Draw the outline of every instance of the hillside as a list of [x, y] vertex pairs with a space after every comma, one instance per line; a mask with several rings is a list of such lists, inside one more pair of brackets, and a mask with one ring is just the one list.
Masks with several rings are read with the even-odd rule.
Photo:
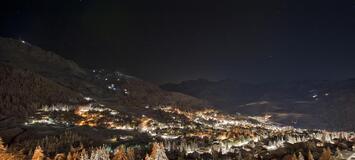
[[[116, 71], [110, 71], [102, 69], [90, 70], [82, 68], [74, 62], [63, 58], [50, 51], [46, 51], [27, 42], [13, 39], [4, 38], [0, 38], [0, 63], [10, 66], [38, 74], [68, 89], [81, 94], [83, 96], [94, 98], [95, 100], [114, 105], [133, 107], [143, 107], [149, 105], [158, 105], [171, 104], [185, 106], [191, 106], [196, 107], [207, 106], [207, 103], [196, 98], [178, 93], [163, 91], [157, 86], [134, 77], [126, 75]], [[115, 85], [115, 90], [109, 86]]]
[[22, 125], [29, 117], [33, 117], [43, 106], [60, 105], [65, 105], [74, 106], [86, 104], [92, 102], [125, 112], [127, 114], [132, 115], [151, 114], [153, 117], [155, 113], [145, 111], [145, 106], [172, 105], [187, 109], [199, 109], [209, 106], [206, 102], [193, 97], [178, 93], [164, 91], [157, 86], [134, 77], [126, 75], [116, 71], [110, 71], [102, 69], [95, 71], [82, 68], [74, 62], [63, 58], [52, 52], [46, 51], [38, 47], [19, 40], [4, 38], [0, 38], [0, 135], [5, 141], [11, 143], [21, 135], [25, 135], [31, 132], [26, 129]]
[[34, 112], [36, 110], [36, 106], [40, 106], [45, 104], [66, 103], [78, 103], [83, 100], [79, 93], [70, 90], [64, 87], [59, 85], [54, 82], [34, 73], [30, 72], [4, 65], [0, 65], [0, 95], [1, 99], [0, 101], [1, 105], [0, 112], [1, 116], [17, 116], [19, 117], [27, 115]]

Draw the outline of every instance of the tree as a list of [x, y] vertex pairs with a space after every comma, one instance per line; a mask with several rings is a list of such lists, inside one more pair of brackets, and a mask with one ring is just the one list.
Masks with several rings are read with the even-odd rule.
[[32, 157], [32, 160], [44, 160], [45, 158], [44, 153], [43, 155], [43, 151], [40, 146], [37, 146]]
[[67, 160], [73, 160], [71, 152], [69, 152], [67, 156]]
[[128, 158], [125, 151], [125, 148], [122, 144], [121, 146], [116, 148], [116, 151], [114, 155], [113, 160], [128, 160]]
[[145, 160], [168, 160], [168, 158], [165, 152], [165, 150], [163, 144], [160, 144], [155, 142], [154, 144], [153, 142], [153, 145], [152, 150], [150, 155], [147, 154], [145, 158]]
[[65, 154], [61, 153], [59, 154], [57, 154], [54, 158], [54, 160], [66, 160]]
[[90, 160], [110, 160], [110, 157], [109, 150], [106, 146], [102, 146], [102, 147], [97, 148], [92, 151], [90, 156]]
[[3, 159], [6, 160], [13, 160], [17, 159], [13, 154], [9, 153], [7, 153], [7, 149], [4, 145], [1, 137], [0, 139], [0, 159], [3, 160]]
[[89, 160], [89, 158], [88, 154], [85, 149], [82, 149], [81, 153], [80, 154], [80, 160]]
[[337, 159], [344, 159], [344, 157], [340, 150], [338, 149], [340, 148], [336, 148], [335, 157]]
[[297, 158], [295, 154], [291, 155], [289, 155], [289, 154], [285, 156], [281, 159], [284, 160], [297, 160]]
[[134, 148], [129, 147], [128, 149], [127, 147], [127, 156], [128, 160], [135, 160], [136, 159], [135, 154]]
[[319, 160], [329, 160], [331, 157], [331, 151], [329, 147], [326, 148], [328, 149], [323, 148], [323, 152], [322, 155], [321, 155]]
[[3, 142], [2, 138], [0, 138], [0, 152], [6, 152], [6, 149]]
[[305, 160], [303, 155], [300, 151], [298, 154], [298, 160]]
[[309, 160], [314, 160], [313, 155], [309, 149], [307, 157], [308, 159]]

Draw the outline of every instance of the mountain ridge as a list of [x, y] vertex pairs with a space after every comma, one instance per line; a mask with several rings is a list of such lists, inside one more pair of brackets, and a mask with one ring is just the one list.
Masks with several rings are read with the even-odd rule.
[[285, 124], [308, 128], [313, 128], [318, 127], [322, 129], [338, 129], [353, 130], [355, 127], [355, 119], [349, 115], [355, 115], [354, 105], [350, 103], [354, 100], [355, 90], [355, 82], [353, 79], [333, 81], [302, 81], [278, 83], [264, 83], [258, 84], [244, 83], [233, 80], [211, 81], [198, 79], [200, 80], [194, 80], [186, 81], [176, 84], [167, 84], [160, 86], [167, 90], [180, 92], [194, 96], [198, 98], [207, 100], [219, 109], [232, 113], [238, 112], [249, 115], [258, 115], [269, 114], [273, 115], [275, 121]]
[[[157, 104], [157, 103], [176, 104], [188, 105], [190, 103], [197, 103], [192, 106], [207, 105], [207, 103], [192, 97], [180, 93], [166, 92], [153, 84], [133, 77], [121, 74], [113, 75], [115, 73], [103, 70], [102, 76], [103, 80], [98, 78], [99, 72], [94, 73], [90, 70], [82, 68], [77, 64], [74, 61], [68, 60], [52, 52], [44, 50], [27, 42], [9, 38], [0, 38], [0, 62], [7, 65], [36, 73], [53, 81], [69, 89], [82, 94], [82, 96], [89, 96], [99, 100], [100, 99], [109, 99], [115, 103], [122, 105], [134, 106], [138, 105], [142, 106]], [[119, 91], [114, 92], [106, 87], [110, 85], [120, 85], [121, 87]], [[130, 94], [126, 95], [123, 90], [129, 90]], [[115, 78], [120, 79], [121, 80], [117, 82]]]

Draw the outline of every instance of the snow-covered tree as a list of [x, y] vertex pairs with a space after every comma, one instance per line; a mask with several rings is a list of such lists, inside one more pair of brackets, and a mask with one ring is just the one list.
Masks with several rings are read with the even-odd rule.
[[116, 148], [116, 153], [115, 151], [114, 156], [112, 160], [128, 160], [128, 158], [125, 151], [125, 148], [122, 144], [121, 146]]
[[338, 149], [340, 148], [336, 148], [335, 157], [337, 159], [344, 159], [344, 157], [340, 150]]
[[303, 155], [300, 151], [298, 154], [298, 160], [305, 160]]
[[135, 152], [134, 148], [129, 147], [128, 149], [127, 147], [127, 156], [128, 160], [135, 160], [136, 159]]
[[153, 143], [153, 145], [152, 149], [151, 154], [146, 156], [145, 159], [146, 160], [168, 160], [168, 158], [165, 152], [165, 150], [163, 144], [155, 143]]
[[6, 160], [15, 160], [19, 158], [15, 157], [16, 156], [10, 153], [7, 153], [7, 149], [4, 145], [3, 140], [2, 142], [2, 138], [0, 138], [0, 159], [3, 160], [3, 159]]
[[43, 151], [40, 146], [37, 146], [33, 154], [32, 159], [33, 160], [44, 160], [45, 158]]
[[320, 160], [329, 160], [331, 157], [331, 151], [329, 147], [327, 149], [323, 148], [323, 152], [319, 159]]
[[89, 158], [88, 154], [85, 149], [82, 149], [81, 153], [80, 154], [80, 160], [89, 160]]
[[97, 148], [93, 150], [90, 156], [90, 160], [110, 160], [110, 156], [108, 148], [106, 146], [102, 146], [102, 147]]
[[307, 156], [308, 160], [314, 160], [313, 155], [309, 149]]
[[62, 153], [58, 154], [54, 157], [54, 160], [66, 160], [66, 158], [64, 154]]
[[0, 152], [5, 152], [6, 150], [6, 149], [3, 142], [2, 138], [0, 138]]

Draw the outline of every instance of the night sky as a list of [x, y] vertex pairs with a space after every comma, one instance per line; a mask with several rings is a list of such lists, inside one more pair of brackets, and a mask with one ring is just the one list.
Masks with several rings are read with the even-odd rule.
[[344, 79], [355, 77], [355, 0], [250, 0], [212, 1], [182, 0], [176, 1], [166, 0], [162, 1], [144, 0], [140, 1], [98, 0], [12, 0], [6, 1], [2, 0], [0, 4], [0, 36], [16, 38], [20, 38], [30, 43], [52, 51], [74, 61], [87, 68], [104, 68], [115, 69], [156, 83], [173, 82], [190, 79], [203, 78], [214, 80], [227, 78], [250, 82], [283, 81], [318, 79]]

